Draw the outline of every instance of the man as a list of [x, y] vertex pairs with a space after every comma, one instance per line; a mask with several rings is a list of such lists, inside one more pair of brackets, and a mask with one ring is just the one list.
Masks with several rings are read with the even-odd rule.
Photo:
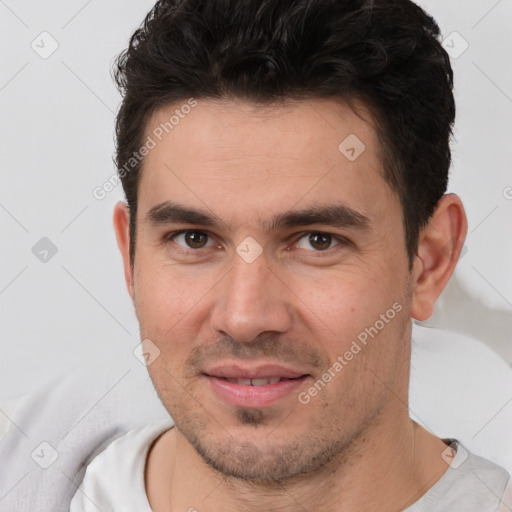
[[154, 387], [174, 422], [163, 421], [135, 430], [111, 443], [89, 466], [70, 510], [176, 511], [367, 511], [497, 511], [510, 476], [504, 469], [463, 449], [455, 439], [439, 439], [410, 419], [408, 409], [411, 319], [426, 320], [453, 272], [466, 234], [468, 224], [460, 198], [446, 192], [450, 162], [449, 140], [455, 113], [449, 58], [440, 45], [437, 23], [410, 1], [279, 1], [158, 1], [117, 61], [116, 78], [124, 97], [117, 121], [117, 165], [128, 202], [115, 205], [114, 225]]

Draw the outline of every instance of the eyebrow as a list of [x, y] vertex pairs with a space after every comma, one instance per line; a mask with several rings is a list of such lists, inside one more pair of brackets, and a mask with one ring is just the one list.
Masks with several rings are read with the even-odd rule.
[[[279, 229], [317, 224], [327, 225], [340, 228], [351, 228], [362, 231], [369, 230], [371, 223], [369, 218], [363, 214], [343, 204], [320, 205], [300, 210], [293, 210], [274, 215], [269, 221], [264, 221], [260, 224], [269, 231], [275, 231]], [[176, 202], [166, 201], [153, 207], [146, 213], [146, 222], [155, 227], [173, 223], [186, 223], [214, 228], [223, 228], [227, 231], [231, 231], [221, 219], [214, 214], [204, 210], [187, 207]]]

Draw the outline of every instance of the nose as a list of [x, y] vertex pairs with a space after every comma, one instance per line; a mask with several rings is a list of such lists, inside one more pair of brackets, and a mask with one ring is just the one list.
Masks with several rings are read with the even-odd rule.
[[274, 269], [269, 268], [263, 252], [255, 261], [247, 262], [237, 254], [234, 255], [231, 269], [216, 288], [217, 294], [211, 319], [213, 329], [218, 333], [232, 337], [241, 343], [249, 343], [264, 333], [283, 333], [291, 329], [293, 318], [292, 305], [290, 301], [293, 294]]

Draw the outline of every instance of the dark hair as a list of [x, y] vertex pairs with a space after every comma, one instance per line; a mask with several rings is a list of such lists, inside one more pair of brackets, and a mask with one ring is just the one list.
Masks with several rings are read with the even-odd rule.
[[136, 160], [128, 172], [119, 172], [142, 145], [147, 122], [155, 110], [193, 98], [202, 99], [238, 98], [266, 104], [285, 100], [328, 97], [349, 101], [359, 99], [370, 109], [376, 128], [385, 179], [397, 194], [402, 206], [406, 248], [411, 269], [417, 251], [419, 232], [426, 225], [447, 187], [451, 159], [450, 140], [455, 114], [453, 93], [453, 74], [448, 56], [440, 42], [438, 23], [410, 0], [159, 0], [130, 39], [129, 46], [116, 58], [113, 75], [123, 99], [116, 121], [116, 163], [130, 211], [130, 258], [134, 265], [138, 185], [143, 161]]

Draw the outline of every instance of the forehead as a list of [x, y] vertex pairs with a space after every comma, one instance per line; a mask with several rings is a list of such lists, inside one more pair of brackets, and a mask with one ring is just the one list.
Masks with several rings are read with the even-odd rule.
[[[334, 156], [336, 160], [340, 155], [339, 145], [350, 134], [353, 141], [359, 140], [369, 150], [365, 156], [371, 155], [377, 147], [372, 115], [362, 103], [353, 103], [356, 111], [345, 103], [331, 99], [288, 100], [284, 103], [261, 104], [240, 100], [193, 100], [194, 106], [190, 107], [191, 100], [158, 109], [150, 118], [145, 129], [145, 136], [153, 136], [161, 150], [162, 144], [176, 142], [175, 153], [177, 157], [185, 150], [194, 146], [196, 158], [206, 160], [211, 156], [215, 159], [223, 156], [232, 159], [238, 156], [263, 158], [274, 155], [283, 158], [298, 159], [304, 156], [322, 160]], [[355, 161], [354, 155], [347, 154], [350, 161]]]
[[216, 216], [227, 220], [250, 222], [253, 215], [262, 226], [262, 217], [291, 209], [296, 205], [313, 207], [319, 203], [342, 203], [369, 218], [381, 215], [396, 198], [384, 180], [376, 134], [369, 111], [359, 104], [357, 114], [347, 105], [334, 100], [319, 99], [288, 102], [283, 105], [259, 105], [239, 100], [194, 100], [196, 106], [184, 108], [194, 103], [185, 101], [156, 111], [146, 125], [145, 139], [154, 141], [154, 146], [144, 159], [139, 189], [139, 210], [143, 215], [156, 205], [171, 200], [213, 211]]

